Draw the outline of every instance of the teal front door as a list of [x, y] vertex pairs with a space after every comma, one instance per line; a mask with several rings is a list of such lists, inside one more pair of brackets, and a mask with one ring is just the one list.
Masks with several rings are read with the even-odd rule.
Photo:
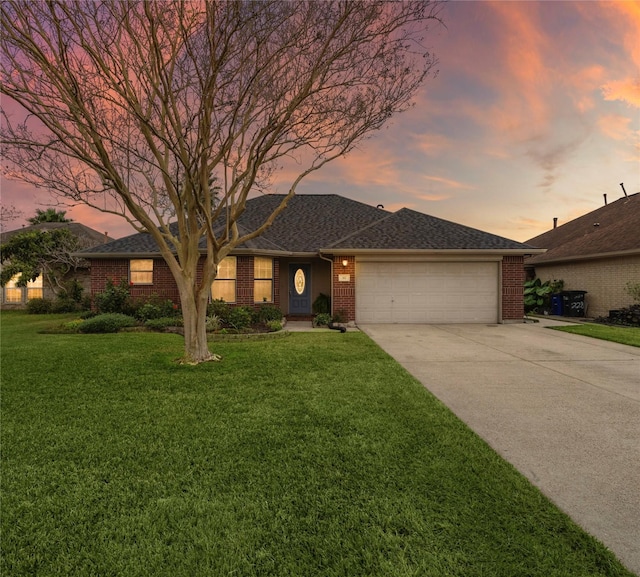
[[310, 265], [306, 264], [289, 264], [289, 314], [311, 314], [311, 300]]

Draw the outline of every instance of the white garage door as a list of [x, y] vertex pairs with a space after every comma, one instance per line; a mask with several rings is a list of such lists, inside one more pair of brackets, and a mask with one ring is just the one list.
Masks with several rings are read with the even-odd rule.
[[356, 267], [356, 322], [363, 323], [493, 323], [498, 322], [498, 262], [359, 262]]

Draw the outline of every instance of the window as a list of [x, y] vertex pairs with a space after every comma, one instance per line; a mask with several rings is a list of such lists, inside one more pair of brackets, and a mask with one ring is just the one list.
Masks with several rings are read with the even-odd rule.
[[33, 281], [27, 281], [27, 300], [39, 298], [43, 298], [43, 284], [42, 275], [40, 275]]
[[254, 302], [273, 302], [273, 259], [264, 257], [254, 257]]
[[230, 303], [236, 302], [236, 281], [237, 261], [236, 257], [226, 257], [219, 263], [217, 276], [212, 285], [212, 297], [215, 301], [220, 299]]
[[4, 288], [4, 301], [7, 303], [21, 303], [23, 300], [23, 291], [22, 287], [18, 287], [16, 284], [21, 274], [16, 274], [7, 282]]
[[144, 284], [153, 284], [153, 259], [132, 259], [130, 262], [130, 282], [135, 285]]

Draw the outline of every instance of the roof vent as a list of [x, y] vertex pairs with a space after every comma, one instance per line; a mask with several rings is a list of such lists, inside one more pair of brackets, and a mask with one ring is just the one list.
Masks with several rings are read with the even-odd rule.
[[607, 194], [605, 194], [607, 193], [603, 194], [604, 200], [604, 204], [606, 207], [607, 203]]
[[620, 187], [621, 186], [625, 197], [627, 197], [627, 195], [626, 191], [624, 187], [624, 183], [620, 183]]
[[384, 209], [384, 205], [380, 204], [379, 204], [375, 207], [379, 209]]
[[557, 228], [558, 217], [554, 217], [553, 220], [553, 227], [554, 229]]
[[598, 222], [596, 222], [592, 225], [595, 227], [599, 227], [600, 225], [600, 223]]

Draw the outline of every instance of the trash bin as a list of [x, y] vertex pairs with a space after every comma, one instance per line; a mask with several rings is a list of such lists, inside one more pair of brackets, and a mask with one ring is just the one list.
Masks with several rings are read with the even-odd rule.
[[551, 294], [551, 314], [557, 316], [563, 316], [563, 298], [561, 293], [556, 294]]
[[585, 317], [585, 295], [588, 291], [573, 291], [562, 291], [562, 296], [563, 312], [564, 316], [573, 317]]

